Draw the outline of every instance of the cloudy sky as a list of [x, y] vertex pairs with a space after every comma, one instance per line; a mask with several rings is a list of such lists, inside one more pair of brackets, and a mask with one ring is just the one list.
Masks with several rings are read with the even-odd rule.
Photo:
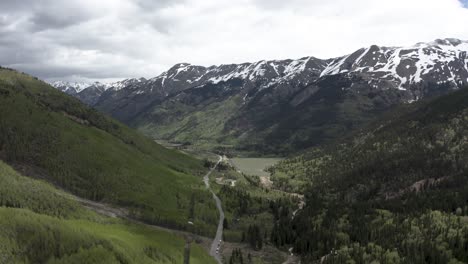
[[130, 77], [154, 77], [176, 63], [183, 62], [208, 66], [213, 64], [234, 63], [271, 59], [298, 58], [311, 55], [321, 58], [335, 57], [349, 53], [359, 48], [373, 44], [392, 46], [411, 45], [418, 42], [429, 41], [439, 38], [453, 37], [468, 40], [468, 0], [397, 0], [387, 1], [363, 0], [193, 0], [0, 0], [0, 65], [16, 68], [47, 80], [115, 80]]

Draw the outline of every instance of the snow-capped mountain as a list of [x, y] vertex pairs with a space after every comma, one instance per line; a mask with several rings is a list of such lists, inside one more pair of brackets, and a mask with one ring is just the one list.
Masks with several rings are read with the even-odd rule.
[[306, 57], [296, 60], [261, 61], [253, 63], [234, 64], [206, 67], [193, 65], [185, 63], [178, 64], [174, 66], [168, 71], [155, 78], [149, 80], [149, 82], [162, 88], [169, 91], [174, 89], [179, 90], [189, 87], [199, 86], [208, 83], [217, 84], [235, 79], [244, 80], [246, 86], [254, 85], [263, 88], [272, 85], [293, 80], [296, 78], [305, 81], [312, 78], [316, 78], [327, 65], [325, 61], [312, 57]]
[[147, 80], [143, 78], [138, 79], [127, 79], [120, 81], [111, 83], [91, 82], [75, 82], [57, 81], [49, 83], [54, 87], [61, 91], [78, 98], [84, 102], [89, 105], [94, 105], [99, 99], [102, 94], [107, 90], [118, 91], [124, 88], [130, 89], [131, 86], [140, 84]]
[[147, 80], [144, 78], [135, 79], [137, 78], [130, 78], [132, 79], [127, 79], [120, 81], [112, 83], [105, 84], [106, 90], [110, 89], [110, 90], [114, 91], [118, 91], [122, 89], [127, 87], [128, 88], [132, 86], [138, 85], [145, 82]]
[[155, 95], [164, 97], [186, 89], [208, 84], [216, 85], [233, 80], [242, 81], [243, 88], [260, 90], [286, 83], [297, 85], [307, 85], [322, 77], [339, 74], [354, 75], [366, 80], [368, 84], [376, 89], [386, 89], [393, 88], [403, 90], [407, 89], [414, 99], [425, 97], [422, 93], [411, 88], [415, 85], [432, 83], [439, 84], [445, 83], [453, 87], [457, 87], [468, 83], [468, 41], [463, 41], [456, 39], [444, 39], [426, 43], [419, 43], [413, 46], [405, 47], [380, 47], [375, 45], [360, 49], [353, 53], [339, 58], [324, 60], [313, 57], [306, 57], [295, 60], [285, 60], [263, 61], [252, 63], [234, 64], [206, 67], [182, 63], [175, 65], [167, 71], [156, 77], [147, 80], [143, 78], [137, 79], [127, 79], [116, 83], [102, 84], [55, 82], [53, 86], [70, 94], [76, 94], [92, 86], [102, 88], [111, 92], [123, 93], [127, 96]]
[[[372, 87], [385, 89], [392, 88], [404, 90], [409, 89], [414, 85], [424, 83], [448, 84], [454, 87], [468, 84], [468, 42], [455, 39], [445, 39], [427, 43], [421, 43], [408, 47], [380, 47], [375, 45], [360, 49], [351, 54], [334, 59], [323, 60], [312, 57], [307, 57], [295, 60], [260, 61], [254, 63], [234, 64], [206, 67], [183, 63], [177, 64], [166, 72], [152, 79], [135, 82], [128, 85], [133, 94], [138, 95], [157, 92], [162, 97], [185, 89], [207, 84], [215, 85], [232, 80], [241, 80], [245, 89], [254, 87], [259, 90], [285, 83], [290, 83], [307, 85], [321, 77], [339, 74], [357, 75], [369, 82]], [[413, 97], [420, 98], [424, 96], [413, 91]], [[122, 89], [127, 84], [121, 84], [118, 90]]]
[[50, 83], [52, 86], [66, 93], [71, 94], [75, 94], [80, 92], [93, 85], [93, 83], [81, 82], [72, 82], [60, 81], [56, 81]]
[[[279, 144], [309, 146], [325, 138], [332, 139], [355, 127], [398, 104], [412, 102], [427, 97], [438, 95], [468, 85], [468, 42], [455, 39], [444, 39], [426, 43], [420, 43], [407, 47], [382, 47], [374, 45], [360, 49], [348, 55], [332, 59], [321, 59], [309, 57], [293, 60], [278, 60], [204, 67], [185, 63], [176, 64], [167, 71], [151, 79], [128, 79], [115, 84], [108, 84], [105, 91], [93, 94], [99, 98], [86, 99], [87, 103], [130, 125], [144, 128], [151, 136], [173, 140], [188, 141], [203, 139], [229, 143], [227, 135], [255, 143], [269, 137], [271, 145]], [[216, 127], [221, 130], [206, 139], [205, 127]], [[219, 112], [224, 114], [218, 121], [213, 115]]]
[[422, 83], [435, 83], [439, 84], [447, 82], [455, 86], [467, 84], [468, 80], [468, 41], [463, 41], [456, 39], [445, 39], [427, 43], [419, 43], [413, 46], [392, 48], [375, 46], [375, 45], [357, 51], [349, 55], [335, 59], [322, 71], [321, 76], [344, 73], [357, 73], [369, 80], [377, 88], [379, 83], [388, 82], [393, 82], [395, 87], [405, 90], [410, 89], [412, 85]]
[[88, 82], [73, 82], [57, 81], [50, 84], [59, 90], [77, 98], [89, 105], [94, 105], [98, 100], [104, 91], [114, 86], [111, 84], [105, 84], [98, 82], [86, 83]]
[[412, 85], [422, 83], [449, 83], [454, 86], [464, 85], [468, 83], [468, 41], [463, 41], [456, 39], [445, 39], [427, 43], [421, 43], [408, 47], [380, 47], [375, 45], [358, 50], [351, 54], [339, 58], [328, 60], [322, 60], [312, 57], [306, 57], [298, 60], [266, 61], [236, 65], [229, 65], [213, 66], [208, 68], [186, 64], [175, 65], [171, 70], [153, 79], [152, 82], [160, 82], [161, 87], [172, 86], [175, 82], [181, 86], [192, 86], [207, 83], [216, 84], [234, 79], [239, 79], [249, 83], [255, 83], [258, 88], [264, 88], [284, 82], [301, 82], [305, 84], [319, 77], [346, 73], [359, 75], [371, 82], [374, 87], [378, 88], [379, 83], [391, 82], [394, 87], [402, 90], [409, 89]]

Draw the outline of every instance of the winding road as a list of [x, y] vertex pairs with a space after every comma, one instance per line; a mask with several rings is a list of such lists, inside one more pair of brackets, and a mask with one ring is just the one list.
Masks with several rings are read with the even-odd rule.
[[223, 159], [220, 155], [219, 159], [214, 167], [204, 176], [203, 180], [206, 186], [210, 191], [211, 192], [216, 203], [216, 206], [220, 214], [218, 226], [216, 234], [211, 246], [210, 251], [210, 255], [214, 257], [217, 261], [220, 264], [222, 263], [222, 258], [220, 252], [220, 250], [217, 250], [222, 240], [223, 232], [224, 212], [222, 208], [221, 201], [217, 196], [212, 190], [210, 186], [209, 179], [209, 177], [211, 174], [217, 167], [222, 160]]

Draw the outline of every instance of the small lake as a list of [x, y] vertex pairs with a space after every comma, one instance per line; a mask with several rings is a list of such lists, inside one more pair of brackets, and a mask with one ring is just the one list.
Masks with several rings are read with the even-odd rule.
[[238, 170], [239, 170], [244, 173], [250, 175], [255, 175], [261, 177], [267, 177], [271, 175], [263, 170], [269, 167], [282, 160], [284, 159], [282, 158], [232, 158], [231, 161], [236, 168]]

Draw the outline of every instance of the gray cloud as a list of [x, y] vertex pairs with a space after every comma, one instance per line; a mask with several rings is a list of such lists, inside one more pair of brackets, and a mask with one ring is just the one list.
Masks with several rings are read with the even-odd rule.
[[69, 65], [49, 65], [45, 68], [40, 65], [36, 64], [24, 64], [26, 65], [18, 64], [12, 65], [21, 69], [26, 72], [32, 72], [36, 73], [36, 75], [46, 79], [61, 79], [64, 77], [72, 77], [81, 76], [90, 79], [118, 79], [128, 74], [128, 70], [124, 67], [114, 67], [111, 72], [106, 71], [105, 67], [97, 65], [98, 66], [92, 66], [85, 68], [77, 66]]
[[62, 29], [85, 21], [89, 18], [81, 14], [72, 13], [72, 14], [51, 13], [50, 11], [42, 11], [35, 14], [31, 17], [30, 21], [33, 25], [33, 30], [38, 31], [42, 31], [50, 29]]
[[136, 0], [135, 3], [144, 11], [152, 10], [156, 10], [161, 8], [165, 8], [169, 6], [177, 5], [178, 4], [182, 4], [186, 3], [186, 0], [160, 0], [156, 1], [140, 0]]
[[13, 0], [4, 0], [0, 2], [0, 9], [4, 12], [16, 12], [22, 10], [27, 10], [32, 5], [36, 2], [42, 3], [43, 5], [44, 1], [40, 0], [36, 1], [30, 0], [19, 1]]
[[97, 79], [137, 77], [153, 77], [174, 64], [183, 61], [205, 65], [274, 59], [303, 57], [309, 55], [325, 58], [341, 55], [370, 44], [391, 45], [407, 45], [422, 41], [429, 41], [437, 38], [452, 37], [468, 39], [468, 12], [458, 0], [396, 0], [389, 2], [369, 0], [329, 0], [293, 0], [289, 1], [269, 0], [157, 0], [66, 0], [1, 0], [0, 5], [0, 64], [18, 69], [46, 79], [69, 79], [80, 78]]

